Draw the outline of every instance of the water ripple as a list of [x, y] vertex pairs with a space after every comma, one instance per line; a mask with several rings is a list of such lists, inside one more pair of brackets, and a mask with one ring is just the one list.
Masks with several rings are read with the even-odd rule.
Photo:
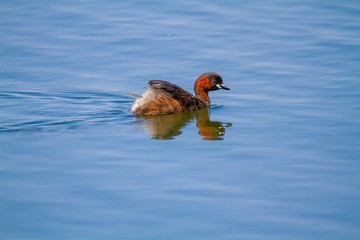
[[73, 129], [81, 126], [94, 124], [117, 123], [125, 122], [129, 120], [129, 110], [132, 99], [129, 95], [121, 93], [115, 92], [83, 91], [71, 91], [54, 93], [35, 91], [1, 91], [0, 94], [2, 101], [1, 105], [4, 110], [0, 124], [0, 133], [23, 132], [27, 132], [42, 131], [46, 130], [51, 131], [56, 131], [60, 129]]

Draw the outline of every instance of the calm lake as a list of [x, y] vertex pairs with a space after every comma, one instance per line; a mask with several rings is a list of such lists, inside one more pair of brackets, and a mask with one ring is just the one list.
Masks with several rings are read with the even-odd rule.
[[[0, 1], [0, 238], [5, 240], [110, 239], [150, 239], [283, 240], [293, 239], [360, 240], [360, 1], [206, 1], [202, 0], [166, 1], [16, 1]], [[142, 117], [131, 114], [130, 109], [134, 99], [130, 94], [141, 94], [147, 87], [146, 81], [156, 79], [167, 80], [192, 92], [194, 82], [201, 73], [218, 72], [231, 90], [210, 92], [212, 107], [200, 111], [159, 117]]]

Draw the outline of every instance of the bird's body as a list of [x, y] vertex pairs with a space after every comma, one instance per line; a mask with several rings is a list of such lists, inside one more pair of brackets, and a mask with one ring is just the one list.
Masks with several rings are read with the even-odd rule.
[[217, 73], [209, 72], [201, 75], [196, 81], [194, 86], [195, 96], [177, 85], [161, 80], [152, 80], [147, 83], [151, 86], [147, 91], [137, 98], [132, 107], [131, 112], [138, 115], [161, 115], [198, 110], [210, 106], [210, 100], [208, 96], [208, 92], [220, 89], [224, 89], [229, 90], [229, 88], [224, 85], [221, 77]]

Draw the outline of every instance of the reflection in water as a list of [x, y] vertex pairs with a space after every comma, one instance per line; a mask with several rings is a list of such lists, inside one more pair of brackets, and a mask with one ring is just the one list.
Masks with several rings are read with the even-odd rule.
[[225, 127], [230, 127], [233, 125], [230, 123], [223, 123], [215, 121], [211, 121], [209, 117], [209, 109], [205, 108], [198, 111], [159, 116], [137, 116], [136, 119], [139, 120], [143, 120], [140, 125], [141, 127], [145, 128], [148, 133], [152, 138], [157, 139], [173, 139], [173, 137], [181, 134], [180, 129], [187, 125], [191, 120], [196, 119], [196, 125], [199, 129], [199, 134], [203, 136], [203, 140], [223, 140], [222, 136], [225, 134]]

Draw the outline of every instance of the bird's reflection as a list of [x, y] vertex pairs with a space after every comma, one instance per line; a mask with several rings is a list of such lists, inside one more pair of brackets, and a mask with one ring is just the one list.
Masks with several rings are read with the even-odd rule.
[[216, 121], [211, 121], [209, 117], [209, 109], [203, 109], [193, 112], [188, 112], [168, 115], [158, 116], [137, 116], [136, 119], [141, 121], [139, 122], [139, 126], [143, 127], [152, 138], [157, 139], [172, 139], [176, 136], [182, 134], [181, 129], [195, 119], [196, 121], [196, 125], [199, 129], [199, 134], [203, 136], [203, 140], [223, 140], [222, 136], [225, 136], [225, 127], [230, 127], [233, 125], [230, 123], [224, 123]]

